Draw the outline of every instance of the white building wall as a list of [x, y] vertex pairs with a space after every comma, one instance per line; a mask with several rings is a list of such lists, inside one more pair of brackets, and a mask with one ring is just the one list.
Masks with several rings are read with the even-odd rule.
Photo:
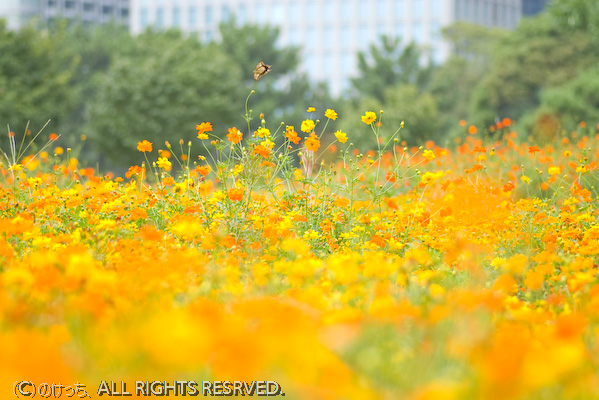
[[130, 16], [129, 12], [130, 0], [0, 0], [0, 17], [8, 20], [9, 29], [17, 29], [23, 26], [31, 19], [38, 19], [41, 21], [51, 21], [54, 19], [66, 18], [81, 21], [88, 24], [104, 24], [112, 21], [127, 25], [129, 21]]
[[302, 47], [301, 67], [313, 81], [327, 81], [333, 94], [339, 94], [349, 86], [349, 78], [356, 75], [356, 52], [368, 50], [370, 44], [375, 43], [381, 34], [401, 37], [404, 44], [414, 41], [421, 45], [427, 56], [440, 63], [449, 56], [451, 50], [449, 44], [442, 40], [441, 29], [459, 20], [509, 28], [515, 27], [520, 17], [521, 0], [261, 0], [131, 0], [131, 12], [130, 27], [132, 33], [137, 34], [151, 26], [160, 29], [176, 27], [192, 35], [196, 35], [203, 41], [218, 39], [218, 24], [234, 14], [238, 24], [251, 23], [277, 25], [280, 29], [280, 46], [297, 45]]

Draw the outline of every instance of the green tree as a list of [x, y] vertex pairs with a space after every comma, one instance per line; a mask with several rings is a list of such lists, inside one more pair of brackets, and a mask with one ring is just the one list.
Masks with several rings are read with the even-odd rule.
[[351, 79], [355, 97], [370, 96], [382, 101], [386, 88], [399, 84], [414, 84], [421, 88], [425, 85], [430, 75], [431, 67], [423, 68], [420, 63], [422, 54], [417, 45], [413, 42], [402, 48], [400, 39], [387, 36], [381, 36], [380, 46], [372, 44], [368, 53], [358, 52], [358, 66], [359, 76]]
[[595, 44], [599, 44], [599, 3], [595, 0], [554, 0], [548, 7], [548, 11], [555, 20], [558, 27], [567, 32], [578, 31], [583, 31], [588, 33], [591, 37]]
[[508, 116], [512, 118], [518, 118], [528, 111], [535, 109], [540, 103], [540, 94], [544, 88], [562, 85], [574, 78], [578, 72], [598, 63], [599, 59], [597, 46], [593, 43], [589, 34], [583, 31], [565, 33], [556, 26], [550, 16], [542, 14], [537, 18], [526, 20], [520, 24], [517, 30], [508, 35], [501, 43], [493, 58], [493, 62], [487, 73], [475, 88], [471, 106], [472, 114], [476, 123], [491, 124], [498, 117]]
[[215, 46], [203, 46], [193, 38], [184, 39], [179, 32], [156, 33], [149, 31], [136, 37], [132, 54], [116, 56], [102, 80], [98, 93], [90, 107], [89, 132], [95, 146], [102, 156], [111, 160], [113, 166], [126, 167], [143, 159], [135, 147], [138, 141], [146, 139], [154, 143], [156, 148], [164, 148], [165, 139], [178, 148], [178, 140], [195, 140], [195, 124], [209, 120], [214, 126], [216, 134], [224, 134], [226, 126], [233, 121], [243, 122], [241, 116], [244, 99], [240, 94], [241, 72], [228, 56]]
[[66, 35], [65, 46], [80, 61], [70, 81], [73, 96], [77, 99], [76, 106], [72, 111], [62, 122], [60, 128], [62, 133], [67, 135], [62, 138], [72, 146], [79, 140], [80, 134], [86, 133], [84, 130], [88, 121], [91, 101], [96, 97], [103, 77], [107, 72], [115, 57], [130, 55], [134, 52], [134, 39], [124, 26], [113, 24], [94, 26], [85, 26], [81, 24], [69, 25]]
[[[277, 118], [291, 125], [302, 118], [308, 103], [321, 102], [329, 97], [326, 91], [310, 84], [307, 76], [299, 71], [300, 57], [300, 48], [292, 46], [281, 49], [278, 45], [279, 29], [275, 27], [253, 25], [249, 24], [239, 27], [235, 26], [235, 20], [220, 25], [220, 42], [213, 44], [229, 56], [242, 73], [244, 88], [247, 92], [254, 89], [256, 93], [251, 99], [250, 107], [255, 113], [263, 113], [269, 118]], [[260, 60], [272, 66], [272, 70], [257, 83], [253, 78], [253, 70]]]
[[367, 111], [374, 111], [378, 115], [380, 110], [384, 111], [380, 127], [382, 140], [389, 139], [400, 126], [403, 120], [405, 123], [404, 127], [396, 137], [412, 145], [420, 144], [429, 139], [438, 141], [440, 137], [440, 123], [437, 103], [430, 93], [421, 91], [415, 84], [401, 83], [385, 89], [382, 101], [374, 97], [363, 97], [357, 105], [351, 105], [343, 110], [346, 116], [341, 122], [341, 129], [347, 133], [350, 141], [358, 148], [363, 151], [376, 147], [376, 141], [371, 131], [361, 120], [360, 116]]
[[[48, 129], [48, 133], [55, 131], [75, 107], [76, 99], [71, 88], [71, 82], [79, 61], [77, 57], [65, 48], [66, 29], [62, 25], [52, 36], [46, 31], [37, 31], [32, 25], [25, 27], [18, 31], [8, 31], [5, 21], [0, 20], [0, 89], [0, 128], [6, 133], [7, 123], [15, 133], [24, 130], [27, 122], [31, 120], [30, 129], [34, 132], [39, 129], [51, 118], [52, 122]], [[6, 151], [6, 134], [0, 134], [0, 144]]]
[[426, 90], [431, 93], [438, 103], [441, 126], [442, 131], [447, 132], [458, 127], [457, 122], [461, 119], [467, 119], [470, 111], [470, 104], [474, 88], [483, 78], [492, 65], [493, 51], [499, 42], [507, 35], [508, 31], [501, 29], [495, 29], [464, 23], [457, 23], [443, 30], [444, 38], [450, 42], [454, 50], [453, 54], [441, 65], [433, 70], [431, 80]]
[[574, 79], [564, 85], [544, 90], [541, 96], [540, 106], [535, 110], [524, 117], [523, 122], [527, 129], [538, 139], [551, 139], [560, 133], [562, 129], [573, 129], [580, 121], [585, 121], [594, 126], [599, 122], [599, 67], [593, 67], [582, 72]]

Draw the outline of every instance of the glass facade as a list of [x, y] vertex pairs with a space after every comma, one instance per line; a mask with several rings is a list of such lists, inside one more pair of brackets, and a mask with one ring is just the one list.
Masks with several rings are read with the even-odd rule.
[[[202, 41], [217, 40], [219, 36], [218, 24], [235, 16], [237, 25], [252, 24], [274, 26], [281, 31], [276, 45], [285, 46], [292, 45], [301, 47], [303, 54], [301, 58], [302, 68], [315, 80], [326, 80], [334, 91], [341, 90], [356, 73], [356, 52], [367, 51], [370, 45], [377, 42], [381, 34], [398, 37], [402, 46], [413, 40], [421, 46], [428, 59], [438, 64], [451, 53], [450, 44], [443, 39], [441, 32], [443, 27], [459, 21], [511, 28], [515, 27], [524, 9], [531, 11], [536, 4], [544, 0], [309, 0], [131, 0], [135, 10], [132, 15], [133, 33], [139, 32], [149, 25], [179, 26], [185, 31], [199, 35]], [[159, 9], [165, 9], [165, 15], [160, 19]], [[94, 4], [93, 0], [69, 0], [78, 1]], [[45, 0], [61, 3], [68, 0]]]

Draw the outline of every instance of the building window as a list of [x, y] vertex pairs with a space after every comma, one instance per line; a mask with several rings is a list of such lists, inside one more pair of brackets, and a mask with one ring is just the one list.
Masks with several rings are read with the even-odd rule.
[[324, 55], [323, 64], [323, 70], [325, 74], [329, 76], [333, 75], [335, 70], [336, 70], [335, 65], [335, 60], [332, 53], [327, 53]]
[[370, 5], [368, 1], [360, 1], [359, 4], [359, 16], [362, 20], [366, 20], [370, 19]]
[[103, 6], [102, 11], [104, 15], [111, 15], [113, 11], [113, 8], [110, 6]]
[[164, 10], [161, 8], [157, 8], [156, 11], [156, 15], [155, 24], [158, 28], [162, 28], [164, 25]]
[[204, 19], [206, 24], [211, 24], [213, 20], [213, 17], [212, 12], [213, 14], [212, 7], [209, 5], [208, 4], [205, 8], [205, 12]]
[[432, 58], [434, 63], [438, 65], [443, 63], [443, 55], [441, 49], [438, 47], [434, 47], [432, 51]]
[[143, 8], [143, 9], [140, 10], [140, 25], [142, 29], [145, 29], [149, 24], [149, 14], [148, 9]]
[[129, 16], [129, 9], [125, 8], [123, 8], [120, 13], [122, 18], [128, 18]]
[[350, 89], [351, 85], [349, 78], [345, 78], [341, 80], [340, 87], [340, 91], [343, 92], [344, 92]]
[[318, 14], [316, 2], [312, 1], [309, 1], [306, 5], [306, 18], [309, 19], [314, 20], [318, 17], [317, 12]]
[[247, 24], [247, 9], [245, 5], [246, 4], [241, 4], [238, 6], [237, 17], [237, 22], [242, 26]]
[[197, 11], [195, 7], [190, 7], [188, 13], [188, 19], [189, 25], [192, 29], [193, 28], [197, 26]]
[[370, 43], [371, 42], [370, 37], [369, 27], [366, 25], [361, 25], [359, 29], [358, 39], [358, 43], [360, 48], [360, 50], [365, 50]]
[[433, 18], [438, 18], [442, 16], [442, 8], [443, 6], [441, 0], [430, 0], [430, 13]]
[[499, 24], [498, 11], [498, 5], [497, 3], [493, 3], [492, 6], [492, 24], [493, 26], [497, 26]]
[[483, 12], [482, 19], [482, 23], [485, 25], [489, 25], [490, 21], [489, 20], [489, 3], [488, 1], [484, 1], [483, 5], [483, 9], [482, 14]]
[[292, 1], [294, 2], [289, 3], [289, 15], [296, 20], [298, 20], [302, 18], [300, 5], [297, 1]]
[[404, 26], [400, 24], [395, 24], [395, 31], [394, 33], [395, 35], [400, 41], [401, 42], [404, 36]]
[[221, 21], [226, 22], [230, 21], [231, 17], [231, 12], [229, 6], [225, 5], [223, 5], [221, 9]]
[[376, 28], [376, 31], [377, 39], [381, 37], [382, 36], [387, 34], [387, 28], [385, 24], [378, 24]]
[[431, 24], [431, 35], [430, 35], [433, 40], [436, 40], [441, 39], [441, 24], [437, 21], [432, 21]]
[[304, 64], [308, 73], [313, 73], [317, 72], [317, 65], [316, 58], [315, 54], [311, 53], [307, 53], [304, 58]]
[[48, 3], [47, 4], [49, 8], [52, 8], [56, 6], [56, 1], [54, 0], [48, 0]]
[[338, 14], [335, 9], [336, 3], [332, 2], [333, 1], [329, 1], [323, 4], [323, 12], [324, 20], [330, 22], [334, 21], [338, 18]]
[[341, 9], [341, 19], [344, 21], [348, 21], [352, 19], [353, 19], [353, 4], [350, 2], [342, 2]]
[[180, 19], [180, 9], [177, 7], [176, 7], [172, 9], [172, 25], [176, 27], [179, 27], [181, 22]]
[[83, 6], [83, 11], [86, 12], [93, 12], [94, 10], [94, 4], [92, 3], [84, 3]]
[[265, 7], [263, 3], [258, 3], [256, 4], [255, 13], [255, 17], [254, 19], [256, 23], [261, 24], [265, 24], [266, 22], [266, 11]]
[[289, 29], [288, 33], [289, 43], [292, 45], [299, 45], [301, 41], [300, 38], [300, 33], [298, 28], [294, 26]]
[[65, 9], [74, 9], [75, 7], [75, 2], [71, 0], [72, 1], [65, 1]]
[[274, 23], [277, 24], [281, 24], [284, 20], [284, 12], [282, 4], [278, 3], [274, 3], [272, 6], [271, 11], [271, 16], [270, 20]]
[[417, 43], [423, 43], [425, 39], [425, 37], [423, 25], [421, 22], [414, 22], [412, 27], [413, 29], [412, 35], [412, 39]]
[[377, 18], [382, 20], [386, 19], [388, 15], [387, 6], [387, 1], [385, 0], [378, 0], [377, 5]]
[[341, 29], [341, 40], [342, 46], [345, 48], [350, 48], [353, 42], [351, 27], [348, 25], [343, 25]]
[[423, 16], [424, 12], [424, 0], [412, 0], [412, 17], [420, 18]]
[[353, 70], [353, 64], [354, 58], [352, 53], [350, 52], [343, 52], [341, 56], [341, 70], [344, 74], [348, 74], [352, 72]]
[[395, 16], [401, 18], [403, 18], [406, 13], [406, 5], [405, 0], [396, 0], [394, 4], [395, 8]]
[[331, 26], [328, 26], [324, 28], [324, 36], [323, 41], [326, 48], [331, 49], [335, 47], [335, 32]]
[[309, 28], [308, 26], [306, 33], [305, 48], [310, 50], [314, 50], [316, 48], [317, 44], [317, 33], [315, 27], [311, 26]]

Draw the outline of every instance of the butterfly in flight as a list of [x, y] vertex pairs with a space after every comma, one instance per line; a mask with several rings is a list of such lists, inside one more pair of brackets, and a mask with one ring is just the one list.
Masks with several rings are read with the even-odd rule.
[[254, 79], [257, 81], [270, 70], [272, 66], [271, 65], [267, 65], [262, 61], [260, 61], [257, 65], [254, 71]]

